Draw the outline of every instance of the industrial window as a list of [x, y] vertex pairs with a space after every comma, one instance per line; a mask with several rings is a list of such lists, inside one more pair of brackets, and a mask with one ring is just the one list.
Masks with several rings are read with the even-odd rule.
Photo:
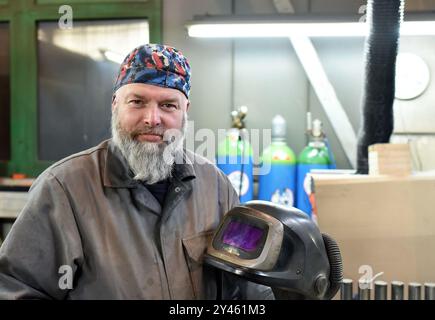
[[0, 161], [10, 160], [10, 80], [9, 57], [9, 29], [7, 23], [0, 23]]
[[145, 19], [127, 20], [109, 20], [75, 21], [72, 29], [60, 29], [57, 22], [39, 22], [38, 27], [38, 153], [39, 160], [58, 160], [68, 155], [93, 146], [110, 136], [111, 97], [113, 84], [121, 62], [128, 52], [136, 46], [149, 42], [149, 25]]

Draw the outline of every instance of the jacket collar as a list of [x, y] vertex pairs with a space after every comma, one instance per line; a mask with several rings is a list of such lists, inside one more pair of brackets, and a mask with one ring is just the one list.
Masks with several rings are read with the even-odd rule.
[[183, 150], [182, 157], [181, 161], [176, 161], [173, 171], [173, 177], [183, 182], [186, 182], [195, 178], [196, 177], [194, 169], [192, 162], [191, 157], [188, 156], [188, 152], [184, 149]]
[[[111, 139], [104, 142], [107, 143], [106, 154], [104, 159], [105, 163], [103, 164], [104, 172], [103, 176], [104, 182], [104, 186], [118, 188], [135, 188], [140, 182], [133, 179], [134, 175], [130, 169], [126, 159], [122, 154], [119, 148], [115, 145]], [[183, 162], [175, 164], [173, 170], [173, 177], [181, 181], [188, 181], [195, 178], [195, 172], [192, 164], [185, 150], [183, 150]]]

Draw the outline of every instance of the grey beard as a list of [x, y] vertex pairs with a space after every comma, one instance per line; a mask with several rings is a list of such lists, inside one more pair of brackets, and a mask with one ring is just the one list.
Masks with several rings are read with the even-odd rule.
[[164, 142], [159, 144], [150, 142], [143, 142], [137, 141], [131, 137], [129, 133], [122, 128], [119, 122], [117, 108], [112, 114], [111, 131], [112, 129], [112, 139], [115, 145], [120, 149], [122, 154], [126, 159], [129, 166], [134, 175], [134, 179], [142, 181], [148, 184], [153, 184], [157, 182], [171, 177], [174, 163], [182, 154], [182, 150], [184, 137], [187, 127], [187, 113], [184, 114], [183, 119], [181, 132], [174, 129], [170, 130], [166, 130], [163, 138]]

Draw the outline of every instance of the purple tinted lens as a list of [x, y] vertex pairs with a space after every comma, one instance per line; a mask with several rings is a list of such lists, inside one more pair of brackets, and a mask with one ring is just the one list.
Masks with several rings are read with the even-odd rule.
[[239, 248], [246, 251], [253, 251], [257, 249], [259, 242], [264, 234], [264, 230], [238, 221], [231, 221], [227, 226], [224, 232], [223, 237], [223, 243]]

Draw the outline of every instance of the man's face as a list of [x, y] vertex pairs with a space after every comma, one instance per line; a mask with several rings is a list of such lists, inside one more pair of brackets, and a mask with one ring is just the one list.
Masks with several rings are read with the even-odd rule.
[[189, 107], [189, 100], [178, 90], [170, 88], [166, 88], [145, 84], [135, 83], [122, 86], [117, 91], [112, 106], [112, 111], [117, 110], [120, 128], [133, 139], [140, 142], [163, 143], [163, 135], [166, 130], [171, 129], [175, 129], [182, 130], [183, 118]]
[[117, 90], [112, 106], [112, 135], [113, 141], [119, 148], [126, 159], [131, 169], [135, 175], [134, 179], [143, 181], [152, 184], [170, 177], [172, 173], [172, 168], [176, 158], [182, 150], [182, 144], [187, 124], [187, 110], [189, 106], [188, 100], [179, 90], [144, 84], [128, 84]]

